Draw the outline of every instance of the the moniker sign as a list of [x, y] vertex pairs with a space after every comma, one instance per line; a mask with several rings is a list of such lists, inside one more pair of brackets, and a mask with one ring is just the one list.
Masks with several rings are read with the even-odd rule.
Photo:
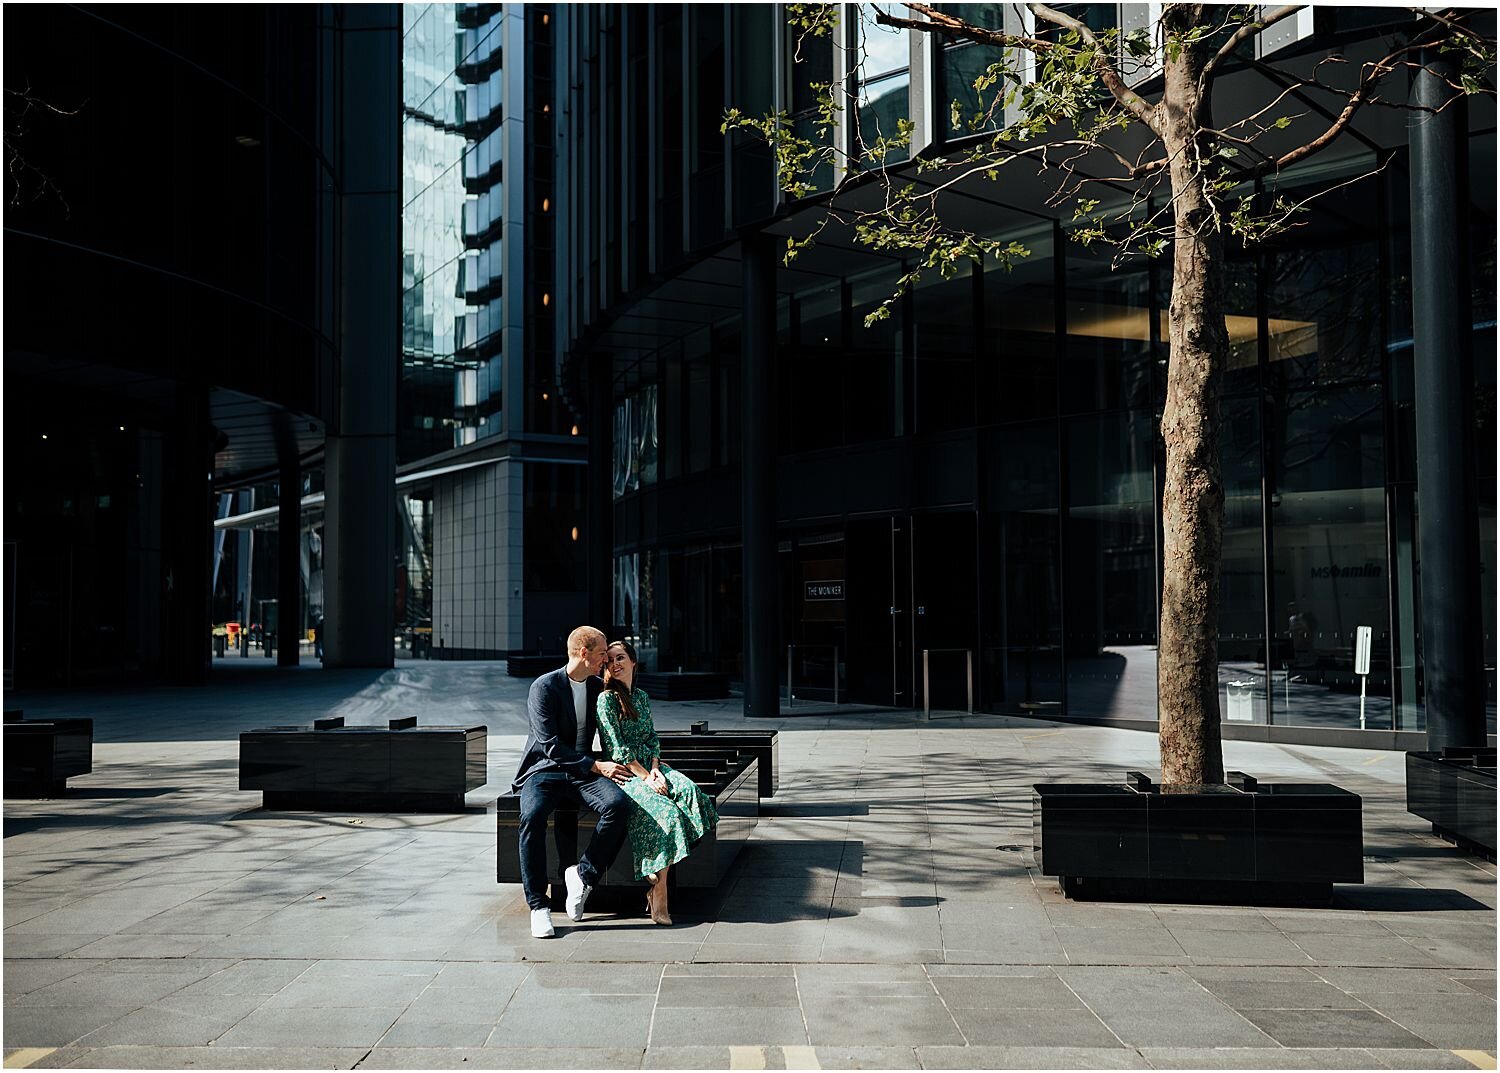
[[840, 579], [825, 579], [827, 580], [805, 581], [804, 599], [808, 601], [840, 601], [845, 598], [844, 589], [844, 581]]

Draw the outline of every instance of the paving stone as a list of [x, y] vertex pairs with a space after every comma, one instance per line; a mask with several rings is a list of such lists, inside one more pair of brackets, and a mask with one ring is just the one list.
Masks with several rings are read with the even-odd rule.
[[1287, 981], [1264, 982], [1260, 981], [1241, 982], [1220, 980], [1203, 982], [1204, 986], [1224, 1003], [1237, 1010], [1252, 1009], [1276, 1010], [1295, 1009], [1313, 1010], [1322, 1009], [1365, 1009], [1367, 1004], [1331, 985], [1314, 981], [1299, 982]]
[[665, 1008], [716, 1007], [766, 1007], [783, 1006], [799, 1008], [798, 980], [786, 977], [680, 977], [662, 978], [656, 1002], [658, 1013]]
[[1470, 989], [1460, 980], [1441, 970], [1432, 969], [1372, 968], [1338, 968], [1320, 967], [1315, 970], [1317, 976], [1354, 995], [1407, 994], [1466, 994]]
[[108, 964], [107, 960], [26, 959], [6, 958], [3, 967], [4, 991], [8, 1005], [10, 999], [83, 973], [95, 971]]
[[872, 998], [851, 1001], [846, 997], [821, 998], [803, 993], [802, 1000], [808, 1033], [814, 1046], [835, 1045], [861, 1046], [962, 1044], [963, 1038], [951, 1014], [939, 999], [921, 1000], [910, 998]]
[[1377, 1063], [1369, 1052], [1361, 1049], [1313, 1048], [1165, 1048], [1143, 1047], [1138, 1051], [1155, 1069], [1370, 1069]]
[[137, 1006], [74, 1005], [66, 1006], [8, 1006], [5, 1011], [3, 1033], [5, 1047], [60, 1047], [72, 1043], [81, 1037], [132, 1012]]
[[1376, 1012], [1369, 1010], [1246, 1010], [1241, 1014], [1284, 1047], [1373, 1047], [1390, 1048], [1427, 1046], [1427, 1042]]
[[228, 967], [212, 973], [176, 992], [179, 996], [250, 995], [273, 995], [307, 971], [314, 962], [302, 960], [259, 960], [251, 959], [231, 963]]
[[1011, 1009], [991, 1008], [953, 1008], [952, 1014], [970, 1045], [1072, 1047], [1098, 1048], [1124, 1045], [1093, 1012], [1083, 1008], [1054, 1008]]
[[659, 987], [662, 968], [658, 965], [616, 964], [610, 965], [571, 963], [537, 964], [517, 991], [517, 998], [525, 1000], [594, 995], [655, 995]]
[[375, 975], [363, 977], [317, 977], [307, 972], [270, 997], [266, 1004], [268, 1008], [296, 1007], [309, 1009], [320, 1008], [397, 1007], [403, 1008], [413, 1001], [428, 985], [433, 974], [427, 973], [409, 976]]
[[1109, 1048], [1055, 1047], [1024, 1046], [1014, 1047], [982, 1046], [918, 1046], [915, 1050], [922, 1069], [1150, 1069], [1150, 1065], [1136, 1051], [1118, 1046]]
[[280, 1047], [291, 1046], [330, 1047], [373, 1047], [402, 1011], [400, 1007], [374, 1008], [307, 1008], [262, 1006], [226, 1032], [218, 1041], [226, 1046]]
[[730, 1046], [807, 1045], [809, 1041], [801, 1008], [781, 1005], [757, 1007], [657, 1007], [651, 1028], [650, 1043], [655, 1047], [715, 1045]]
[[1374, 1059], [1384, 1068], [1425, 1070], [1436, 1069], [1453, 1069], [1472, 1070], [1480, 1067], [1466, 1058], [1455, 1054], [1449, 1050], [1387, 1049], [1372, 1047], [1367, 1049]]
[[404, 1014], [385, 1034], [379, 1041], [378, 1048], [482, 1048], [493, 1031], [495, 1021], [473, 1022], [409, 1020]]
[[111, 1046], [90, 1049], [66, 1048], [35, 1064], [33, 1068], [174, 1069], [193, 1068], [226, 1069], [353, 1069], [365, 1052], [364, 1048], [338, 1049], [304, 1047], [280, 1048], [206, 1046], [186, 1047], [137, 1046]]
[[1053, 977], [945, 977], [934, 978], [933, 984], [950, 1009], [1035, 1009], [1058, 1010], [1083, 1008], [1083, 1004], [1076, 994], [1061, 981]]
[[789, 964], [744, 963], [740, 964], [714, 962], [703, 964], [669, 964], [663, 967], [663, 978], [678, 976], [689, 977], [794, 977], [796, 969]]
[[493, 1030], [488, 1046], [618, 1047], [623, 1046], [645, 1048], [655, 999], [648, 995], [550, 994], [540, 999], [525, 999], [518, 991]]

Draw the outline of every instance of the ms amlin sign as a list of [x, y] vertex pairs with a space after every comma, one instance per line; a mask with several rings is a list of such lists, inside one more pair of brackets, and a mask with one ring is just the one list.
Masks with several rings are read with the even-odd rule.
[[809, 601], [840, 601], [845, 599], [844, 581], [840, 579], [825, 579], [804, 582], [804, 600]]

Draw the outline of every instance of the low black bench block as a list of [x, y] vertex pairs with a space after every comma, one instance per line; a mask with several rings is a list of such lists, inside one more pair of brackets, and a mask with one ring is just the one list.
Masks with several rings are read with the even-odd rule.
[[[758, 758], [750, 752], [724, 748], [711, 758], [684, 760], [680, 765], [667, 758], [667, 763], [690, 777], [713, 799], [720, 818], [716, 828], [694, 845], [689, 856], [670, 870], [670, 882], [674, 888], [717, 888], [755, 827], [759, 815]], [[552, 837], [547, 840], [547, 870], [552, 879], [553, 901], [558, 902], [563, 891], [562, 871], [588, 847], [598, 817], [593, 811], [586, 809], [556, 811], [552, 818]], [[521, 883], [519, 846], [520, 796], [508, 793], [497, 798], [497, 883]], [[628, 841], [595, 890], [601, 906], [613, 900], [629, 903], [637, 900], [646, 883], [634, 877]]]
[[1407, 752], [1406, 760], [1407, 811], [1429, 821], [1435, 833], [1465, 850], [1496, 859], [1496, 750], [1488, 747], [1449, 747], [1440, 752]]
[[1166, 787], [1095, 784], [1036, 784], [1033, 789], [1033, 850], [1040, 873], [1058, 876], [1065, 893], [1072, 895], [1169, 896], [1176, 900], [1328, 900], [1333, 883], [1363, 883], [1362, 801], [1359, 796], [1328, 784], [1266, 784], [1244, 779], [1240, 785]]
[[486, 726], [381, 727], [336, 725], [321, 730], [295, 726], [262, 728], [240, 734], [240, 790], [262, 790], [264, 806], [269, 809], [329, 811], [463, 811], [465, 793], [487, 782]]
[[66, 779], [92, 772], [93, 720], [88, 718], [50, 718], [27, 720], [21, 711], [7, 712], [4, 724], [4, 796], [9, 797], [44, 797], [61, 795], [66, 789]]
[[759, 760], [759, 793], [762, 798], [773, 797], [779, 785], [779, 743], [778, 732], [773, 730], [752, 730], [714, 731], [705, 729], [701, 731], [659, 731], [658, 736], [664, 758], [670, 759], [672, 755], [704, 749], [720, 749], [727, 748], [752, 751]]
[[566, 658], [554, 654], [542, 655], [520, 654], [507, 657], [507, 674], [512, 677], [535, 678], [564, 666], [567, 662]]
[[636, 675], [635, 685], [654, 699], [673, 701], [687, 701], [725, 698], [729, 696], [729, 680], [727, 675], [714, 672], [642, 672]]

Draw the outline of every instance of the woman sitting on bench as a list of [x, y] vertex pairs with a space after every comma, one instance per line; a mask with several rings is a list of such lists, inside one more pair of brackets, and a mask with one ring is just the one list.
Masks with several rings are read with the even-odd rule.
[[667, 881], [669, 867], [688, 856], [691, 846], [716, 826], [719, 819], [713, 801], [688, 777], [660, 762], [660, 744], [653, 724], [648, 694], [632, 687], [637, 665], [635, 649], [629, 643], [617, 641], [609, 644], [603, 690], [597, 702], [598, 725], [604, 749], [614, 762], [626, 765], [636, 777], [620, 785], [632, 801], [627, 826], [636, 878], [650, 883], [646, 904], [653, 922], [670, 926]]

